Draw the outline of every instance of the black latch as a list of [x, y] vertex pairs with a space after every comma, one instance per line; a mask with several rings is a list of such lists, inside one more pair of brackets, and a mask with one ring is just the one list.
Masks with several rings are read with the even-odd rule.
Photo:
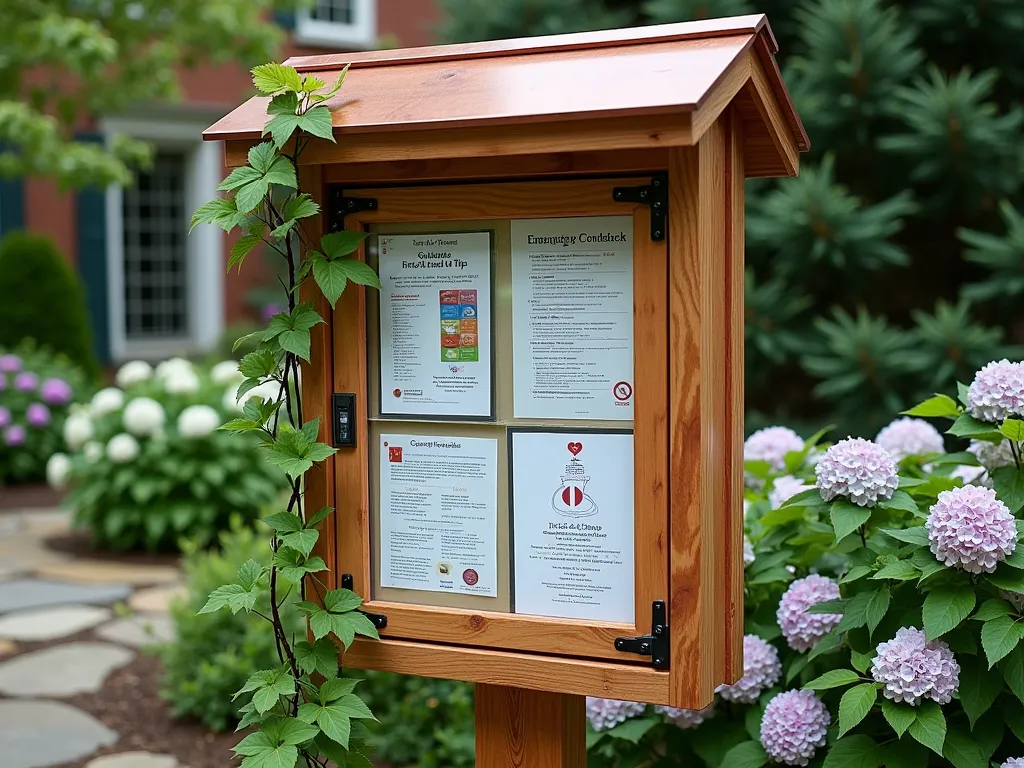
[[636, 187], [614, 187], [613, 192], [613, 199], [620, 202], [633, 202], [647, 204], [651, 207], [650, 222], [650, 236], [653, 241], [661, 241], [665, 239], [666, 233], [668, 197], [668, 176], [664, 173], [660, 173], [653, 176], [650, 184]]
[[[365, 615], [378, 630], [386, 628], [387, 624], [387, 617], [382, 614], [377, 614], [357, 609], [361, 613]], [[353, 590], [354, 581], [352, 574], [342, 574], [341, 579], [341, 588], [346, 589]]]
[[660, 600], [652, 602], [652, 634], [632, 638], [626, 637], [616, 638], [614, 645], [616, 650], [651, 657], [653, 668], [660, 670], [669, 670], [670, 663], [669, 629], [665, 602]]
[[378, 202], [376, 198], [346, 196], [343, 189], [340, 185], [333, 185], [328, 196], [329, 203], [328, 210], [328, 225], [331, 232], [336, 232], [344, 230], [344, 219], [346, 215], [359, 212], [377, 210]]
[[332, 438], [334, 447], [352, 447], [356, 446], [355, 401], [355, 393], [333, 393], [332, 398]]

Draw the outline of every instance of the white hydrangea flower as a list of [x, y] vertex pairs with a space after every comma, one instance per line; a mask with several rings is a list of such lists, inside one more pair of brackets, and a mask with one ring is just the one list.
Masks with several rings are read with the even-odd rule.
[[976, 456], [979, 462], [985, 470], [992, 471], [1001, 467], [1015, 465], [1015, 460], [1008, 440], [1004, 440], [997, 444], [985, 441], [972, 440], [967, 450]]
[[167, 392], [171, 394], [191, 394], [196, 392], [200, 386], [200, 380], [196, 373], [192, 370], [181, 369], [173, 371], [163, 378], [164, 387]]
[[214, 383], [225, 385], [233, 383], [238, 384], [242, 382], [245, 377], [238, 371], [238, 363], [233, 360], [225, 360], [213, 366], [211, 370], [211, 378]]
[[118, 371], [115, 377], [116, 382], [120, 388], [126, 388], [133, 385], [150, 379], [153, 375], [153, 367], [148, 363], [141, 360], [135, 360], [124, 364]]
[[243, 396], [242, 403], [246, 402], [250, 397], [258, 397], [267, 402], [276, 402], [281, 391], [281, 384], [276, 381], [270, 380], [259, 385]]
[[219, 427], [222, 423], [222, 419], [215, 409], [206, 405], [192, 405], [183, 410], [178, 419], [177, 424], [179, 433], [182, 437], [195, 438], [206, 436]]
[[85, 458], [90, 462], [95, 462], [101, 459], [104, 453], [104, 448], [102, 444], [94, 441], [90, 441], [85, 444], [83, 451]]
[[117, 463], [127, 463], [132, 461], [139, 456], [140, 449], [139, 444], [133, 436], [126, 433], [119, 433], [110, 439], [107, 445], [106, 452], [112, 462]]
[[118, 411], [124, 404], [124, 391], [115, 387], [107, 387], [97, 392], [93, 397], [90, 404], [90, 410], [93, 416], [98, 418], [110, 413]]
[[123, 415], [123, 425], [128, 432], [138, 436], [151, 436], [160, 430], [164, 424], [165, 416], [163, 406], [154, 399], [146, 397], [139, 397], [131, 400], [125, 407]]
[[71, 466], [71, 462], [68, 456], [62, 453], [55, 453], [49, 459], [46, 466], [46, 476], [48, 484], [52, 487], [59, 490], [64, 488], [70, 474]]
[[194, 368], [191, 362], [183, 358], [175, 357], [164, 361], [158, 364], [155, 370], [155, 375], [160, 379], [164, 380], [173, 375], [180, 372], [194, 373]]
[[94, 434], [93, 422], [87, 411], [80, 410], [70, 414], [64, 423], [63, 434], [64, 440], [70, 450], [75, 451], [80, 449], [87, 441], [91, 440]]

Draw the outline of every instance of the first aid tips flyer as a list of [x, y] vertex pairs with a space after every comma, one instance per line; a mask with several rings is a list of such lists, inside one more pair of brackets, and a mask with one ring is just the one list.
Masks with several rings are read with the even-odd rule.
[[418, 415], [440, 417], [492, 417], [491, 290], [491, 234], [487, 232], [462, 233], [380, 236], [378, 241], [379, 271], [382, 286], [380, 296], [381, 413], [392, 415]]

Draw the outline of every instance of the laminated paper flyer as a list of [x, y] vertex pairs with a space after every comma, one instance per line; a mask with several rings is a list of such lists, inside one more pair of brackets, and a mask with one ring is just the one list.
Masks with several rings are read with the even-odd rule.
[[492, 416], [491, 329], [491, 237], [489, 232], [387, 236], [379, 237], [380, 309], [381, 412], [387, 414], [474, 417]]
[[515, 220], [512, 224], [513, 339], [514, 373], [514, 415], [518, 418], [564, 418], [614, 420], [633, 420], [633, 244], [632, 217], [624, 216]]
[[516, 613], [601, 621], [634, 622], [634, 560], [633, 435], [619, 433], [514, 431], [511, 438], [514, 551], [514, 604]]
[[497, 439], [390, 434], [380, 436], [380, 518], [381, 586], [497, 597]]

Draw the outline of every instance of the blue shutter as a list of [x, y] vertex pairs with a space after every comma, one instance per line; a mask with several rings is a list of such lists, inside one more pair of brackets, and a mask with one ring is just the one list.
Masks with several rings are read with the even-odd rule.
[[296, 25], [296, 17], [294, 11], [276, 11], [273, 15], [274, 20], [277, 25], [286, 30], [293, 30]]
[[10, 232], [24, 229], [24, 207], [23, 184], [22, 178], [15, 179], [0, 179], [0, 235], [4, 235]]
[[[85, 287], [87, 306], [91, 319], [94, 348], [97, 356], [102, 363], [110, 362], [110, 334], [108, 312], [106, 204], [106, 189], [88, 186], [77, 193], [77, 261], [78, 269]], [[104, 137], [97, 135], [77, 136], [79, 141], [102, 143]]]

